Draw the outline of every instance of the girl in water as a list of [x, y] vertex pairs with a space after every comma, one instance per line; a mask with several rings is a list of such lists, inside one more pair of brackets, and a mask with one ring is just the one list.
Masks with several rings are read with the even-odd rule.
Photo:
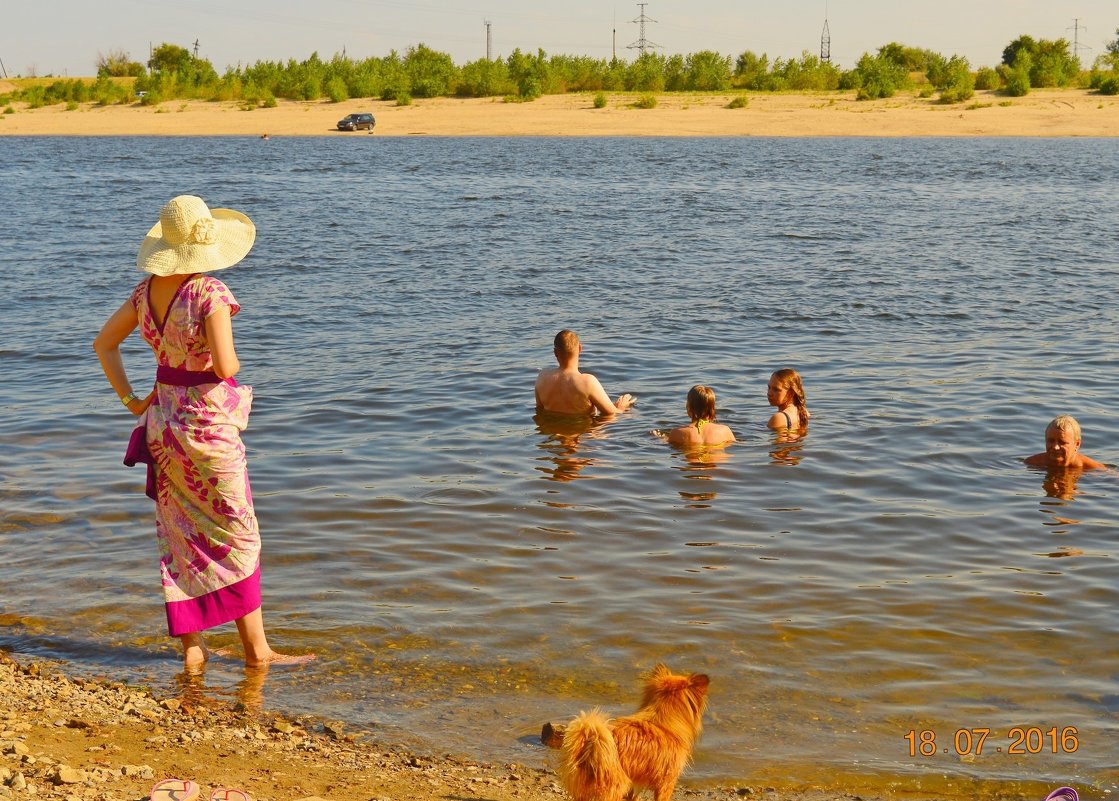
[[711, 446], [719, 446], [736, 442], [736, 438], [730, 428], [716, 422], [716, 401], [714, 389], [703, 385], [697, 385], [692, 387], [687, 396], [686, 407], [691, 422], [687, 425], [672, 430], [666, 433], [658, 430], [652, 432], [670, 444], [682, 447]]
[[770, 429], [802, 431], [806, 428], [810, 416], [806, 406], [806, 400], [801, 376], [793, 369], [787, 368], [776, 371], [772, 374], [767, 387], [767, 398], [770, 405], [776, 407], [777, 411], [767, 422]]

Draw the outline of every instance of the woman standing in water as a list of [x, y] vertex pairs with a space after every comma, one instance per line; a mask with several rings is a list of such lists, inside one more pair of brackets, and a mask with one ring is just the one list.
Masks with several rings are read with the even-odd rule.
[[[181, 640], [185, 667], [200, 668], [209, 656], [201, 631], [235, 620], [248, 666], [300, 663], [314, 656], [286, 656], [271, 650], [264, 632], [260, 590], [260, 536], [249, 487], [245, 451], [240, 435], [248, 420], [253, 390], [232, 380], [240, 366], [233, 344], [231, 318], [241, 307], [224, 283], [204, 273], [232, 266], [246, 257], [255, 240], [255, 226], [246, 216], [230, 209], [209, 209], [199, 197], [183, 195], [169, 201], [140, 247], [136, 266], [151, 275], [138, 284], [127, 301], [108, 319], [93, 344], [108, 380], [130, 412], [142, 418], [130, 444], [125, 464], [148, 463], [148, 493], [156, 502], [156, 530], [169, 633]], [[134, 393], [120, 354], [120, 345], [137, 327], [156, 355], [156, 387], [145, 396]]]

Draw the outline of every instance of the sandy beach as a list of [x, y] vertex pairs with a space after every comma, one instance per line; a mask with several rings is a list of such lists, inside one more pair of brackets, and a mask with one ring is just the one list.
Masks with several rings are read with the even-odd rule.
[[[351, 112], [368, 111], [376, 115], [378, 136], [661, 136], [880, 137], [955, 136], [1113, 137], [1119, 135], [1119, 97], [1100, 96], [1083, 90], [1035, 90], [1025, 97], [1011, 98], [984, 90], [962, 105], [942, 105], [909, 92], [885, 100], [855, 101], [853, 91], [809, 94], [749, 93], [746, 108], [726, 108], [733, 94], [658, 94], [655, 109], [634, 108], [638, 95], [608, 93], [606, 108], [595, 109], [591, 93], [547, 96], [522, 104], [495, 99], [418, 99], [406, 107], [387, 101], [353, 100], [340, 103], [280, 101], [276, 107], [244, 110], [234, 102], [169, 101], [153, 107], [139, 105], [101, 107], [85, 103], [70, 111], [61, 104], [33, 110], [14, 102], [12, 113], [0, 114], [0, 135], [39, 136], [107, 136], [130, 135], [189, 136], [366, 136], [366, 132], [338, 132], [334, 123]], [[0, 85], [0, 93], [13, 87]]]

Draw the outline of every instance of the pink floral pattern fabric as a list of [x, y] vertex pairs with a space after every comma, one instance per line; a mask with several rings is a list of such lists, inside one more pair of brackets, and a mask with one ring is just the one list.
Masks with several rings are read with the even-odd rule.
[[[252, 388], [219, 381], [192, 387], [157, 384], [157, 398], [145, 413], [147, 443], [156, 465], [156, 530], [160, 553], [161, 574], [171, 636], [176, 636], [234, 620], [259, 607], [259, 531], [249, 488], [246, 459], [240, 433], [247, 425], [252, 399]], [[213, 277], [201, 274], [187, 278], [172, 301], [163, 325], [157, 323], [150, 306], [150, 278], [141, 281], [132, 294], [142, 337], [151, 345], [159, 364], [192, 371], [212, 371], [213, 363], [205, 335], [205, 319], [224, 306], [234, 315], [241, 308], [227, 286]]]

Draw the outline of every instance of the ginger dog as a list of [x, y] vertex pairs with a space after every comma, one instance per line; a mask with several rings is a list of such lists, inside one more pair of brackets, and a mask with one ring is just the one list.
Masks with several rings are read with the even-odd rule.
[[694, 743], [702, 728], [701, 718], [706, 707], [709, 678], [704, 674], [676, 675], [659, 663], [647, 677], [640, 709], [635, 714], [610, 720], [598, 709], [582, 713], [564, 730], [560, 771], [563, 784], [574, 801], [621, 801], [623, 797], [634, 799], [643, 788], [652, 790], [656, 801], [669, 801], [682, 770], [690, 762]]

